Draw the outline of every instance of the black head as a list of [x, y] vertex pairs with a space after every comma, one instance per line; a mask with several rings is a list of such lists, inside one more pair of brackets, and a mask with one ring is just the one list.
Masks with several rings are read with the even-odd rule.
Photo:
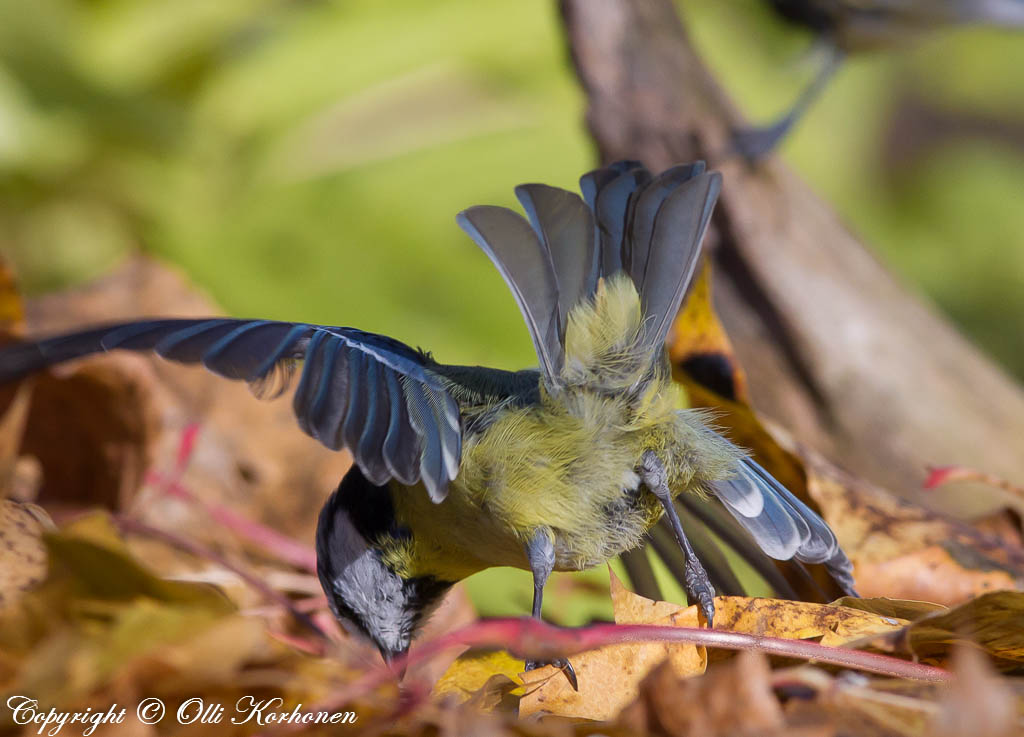
[[380, 542], [408, 539], [410, 532], [396, 524], [389, 488], [370, 483], [354, 465], [321, 510], [316, 537], [317, 567], [319, 577], [333, 613], [344, 624], [350, 625], [373, 641], [388, 662], [406, 652], [415, 633], [452, 584], [429, 576], [403, 577], [391, 569], [383, 560]]

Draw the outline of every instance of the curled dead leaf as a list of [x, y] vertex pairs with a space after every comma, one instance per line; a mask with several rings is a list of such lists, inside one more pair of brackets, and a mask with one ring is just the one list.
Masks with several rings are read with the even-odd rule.
[[983, 595], [948, 610], [925, 615], [903, 628], [896, 639], [908, 654], [928, 662], [938, 662], [949, 658], [958, 644], [973, 643], [983, 649], [991, 658], [996, 667], [1003, 671], [1018, 672], [1024, 671], [1024, 593], [1015, 591], [1002, 591]]

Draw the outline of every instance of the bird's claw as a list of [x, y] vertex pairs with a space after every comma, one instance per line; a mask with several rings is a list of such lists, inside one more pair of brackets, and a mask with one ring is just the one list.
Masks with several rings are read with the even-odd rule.
[[579, 691], [577, 676], [573, 667], [569, 661], [565, 658], [559, 658], [548, 661], [526, 661], [525, 666], [526, 671], [537, 669], [546, 665], [550, 665], [562, 671], [565, 675], [570, 684], [575, 691]]
[[712, 628], [715, 613], [714, 596], [714, 589], [708, 576], [702, 565], [696, 558], [692, 557], [686, 562], [685, 579], [685, 591], [691, 602], [696, 601], [705, 617], [708, 627]]

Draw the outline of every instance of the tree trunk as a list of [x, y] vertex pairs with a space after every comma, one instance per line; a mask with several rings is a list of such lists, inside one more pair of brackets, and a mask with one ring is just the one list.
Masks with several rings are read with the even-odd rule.
[[990, 488], [959, 485], [925, 495], [921, 490], [926, 465], [965, 464], [1017, 481], [1024, 480], [1024, 392], [1003, 372], [962, 337], [933, 308], [891, 275], [839, 220], [834, 212], [779, 160], [773, 158], [755, 167], [724, 157], [731, 129], [742, 122], [739, 114], [697, 56], [670, 0], [562, 0], [562, 12], [574, 64], [589, 99], [588, 122], [602, 159], [640, 158], [654, 171], [685, 160], [704, 159], [724, 173], [724, 187], [707, 242], [715, 267], [715, 304], [749, 377], [752, 403], [759, 412], [844, 467], [906, 498], [961, 516], [981, 514], [1006, 501]]

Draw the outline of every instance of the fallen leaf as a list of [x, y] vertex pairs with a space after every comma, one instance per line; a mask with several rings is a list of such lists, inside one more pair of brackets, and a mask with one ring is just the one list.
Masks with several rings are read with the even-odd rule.
[[638, 699], [621, 713], [620, 722], [629, 725], [635, 734], [664, 734], [679, 737], [715, 737], [793, 735], [792, 730], [786, 722], [783, 711], [772, 690], [771, 675], [767, 660], [761, 653], [743, 652], [735, 660], [711, 668], [704, 677], [683, 679], [666, 665], [657, 668], [643, 681]]
[[843, 606], [765, 598], [716, 597], [715, 629], [790, 639], [814, 639], [827, 646], [840, 647], [862, 639], [898, 631], [907, 624], [907, 620]]
[[884, 597], [868, 598], [861, 598], [846, 596], [832, 603], [847, 608], [857, 609], [883, 616], [913, 621], [930, 614], [947, 610], [946, 606], [923, 601], [896, 599]]
[[[672, 671], [681, 677], [704, 672], [707, 659], [704, 649], [689, 644], [640, 642], [606, 647], [580, 654], [570, 659], [577, 676], [579, 691], [575, 691], [562, 673], [549, 665], [523, 674], [525, 693], [520, 700], [519, 711], [521, 718], [540, 713], [597, 720], [611, 719], [627, 704], [637, 698], [642, 680], [659, 664], [668, 660]], [[650, 600], [629, 592], [610, 569], [611, 591], [616, 623], [649, 624], [692, 627], [700, 626], [697, 608]]]
[[439, 698], [451, 698], [458, 702], [470, 702], [478, 708], [488, 710], [513, 705], [518, 706], [518, 697], [523, 691], [518, 675], [523, 672], [524, 661], [501, 651], [486, 653], [471, 653], [463, 655], [451, 664], [434, 686], [433, 695]]
[[697, 276], [693, 281], [682, 307], [673, 322], [669, 338], [671, 363], [675, 369], [690, 380], [685, 383], [698, 385], [729, 401], [745, 404], [749, 402], [746, 376], [736, 357], [730, 341], [713, 307], [710, 259], [704, 259]]
[[0, 609], [13, 605], [23, 592], [43, 580], [47, 569], [47, 555], [43, 537], [48, 530], [53, 529], [53, 524], [44, 510], [36, 505], [16, 502], [8, 499], [0, 499]]
[[929, 733], [935, 737], [959, 737], [963, 735], [984, 735], [988, 737], [1009, 737], [1024, 733], [1024, 714], [1019, 713], [1018, 698], [1007, 682], [999, 677], [983, 655], [971, 646], [961, 644], [954, 649], [952, 660], [956, 678], [939, 701], [940, 710], [930, 725]]
[[897, 499], [883, 490], [842, 472], [813, 452], [800, 449], [808, 469], [809, 492], [817, 501], [854, 565], [859, 592], [866, 597], [894, 597], [932, 602], [949, 606], [986, 592], [1024, 587], [1024, 551], [1004, 544], [996, 537], [985, 534], [968, 524], [947, 518], [913, 504]]
[[986, 651], [1001, 671], [1024, 671], [1024, 593], [1015, 591], [1002, 591], [983, 595], [948, 610], [927, 615], [906, 626], [895, 640], [899, 640], [907, 653], [924, 661], [936, 662], [948, 659], [957, 645], [964, 642], [973, 643]]

